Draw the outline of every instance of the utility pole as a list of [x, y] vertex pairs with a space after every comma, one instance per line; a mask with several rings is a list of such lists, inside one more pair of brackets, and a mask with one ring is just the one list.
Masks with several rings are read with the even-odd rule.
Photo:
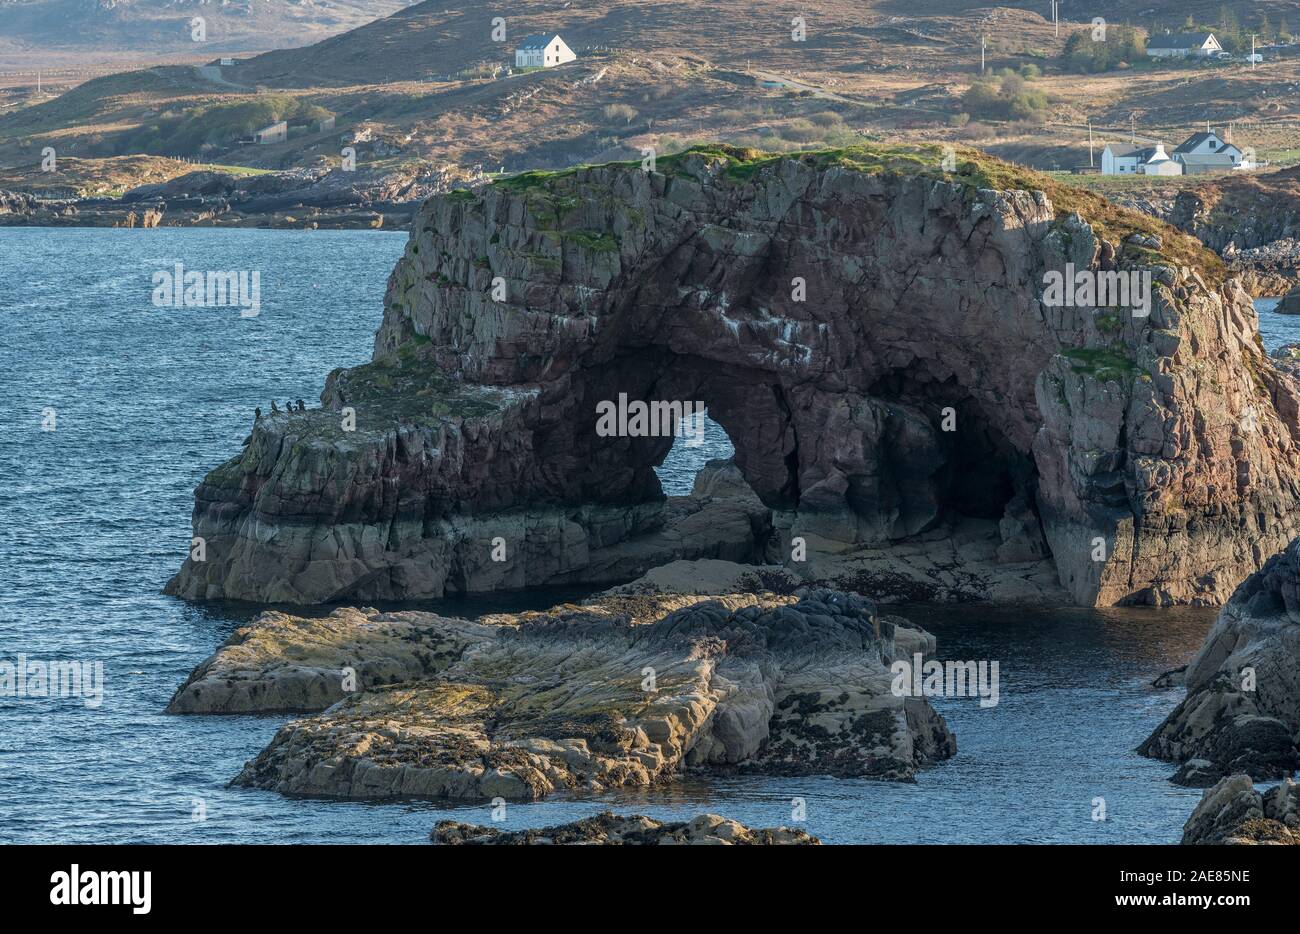
[[985, 61], [986, 37], [982, 35], [981, 38], [981, 75], [985, 74]]
[[1059, 0], [1052, 0], [1052, 14], [1055, 31], [1055, 36], [1059, 39]]
[[1134, 144], [1136, 143], [1135, 125], [1135, 113], [1130, 113], [1131, 133], [1131, 143]]
[[1252, 45], [1251, 48], [1251, 69], [1254, 70], [1256, 63], [1255, 58], [1256, 40], [1257, 34], [1251, 34]]
[[1090, 168], [1095, 168], [1094, 157], [1093, 135], [1090, 117], [1088, 121], [1089, 142]]

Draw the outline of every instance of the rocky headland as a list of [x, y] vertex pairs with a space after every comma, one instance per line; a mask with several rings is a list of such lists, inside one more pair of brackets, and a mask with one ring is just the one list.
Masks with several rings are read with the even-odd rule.
[[1111, 197], [1119, 204], [1151, 214], [1192, 235], [1218, 254], [1247, 291], [1256, 297], [1281, 296], [1300, 286], [1300, 167], [1271, 172], [1249, 172], [1211, 177], [1171, 194], [1155, 192], [1114, 192]]
[[606, 812], [596, 816], [562, 825], [536, 829], [509, 831], [451, 821], [439, 821], [431, 835], [431, 841], [441, 845], [801, 845], [820, 845], [820, 840], [804, 831], [785, 827], [754, 829], [713, 814], [705, 814], [686, 822], [663, 822], [641, 815], [617, 815]]
[[1300, 845], [1300, 788], [1289, 778], [1263, 793], [1257, 791], [1248, 775], [1238, 774], [1225, 777], [1204, 792], [1202, 799], [1186, 823], [1181, 843], [1185, 845]]
[[232, 784], [304, 796], [358, 799], [536, 800], [555, 792], [650, 786], [688, 771], [793, 775], [817, 774], [905, 781], [955, 752], [955, 739], [926, 699], [894, 694], [891, 661], [934, 651], [933, 637], [899, 619], [878, 616], [870, 603], [855, 595], [814, 589], [795, 596], [739, 594], [724, 597], [608, 595], [546, 611], [487, 616], [473, 622], [423, 612], [341, 608], [325, 619], [305, 619], [269, 611], [233, 635], [177, 692], [168, 709], [175, 714], [321, 711], [283, 725], [267, 748], [247, 765]]
[[168, 180], [137, 185], [117, 195], [87, 194], [72, 190], [0, 190], [0, 226], [87, 227], [254, 227], [306, 229], [406, 229], [424, 199], [468, 184], [470, 178], [454, 168], [423, 165], [382, 171], [345, 171], [338, 168], [318, 167], [252, 174], [238, 174], [213, 170], [192, 171]]
[[[865, 147], [784, 157], [716, 147], [659, 159], [654, 171], [621, 163], [522, 176], [426, 201], [390, 283], [372, 363], [330, 374], [318, 410], [261, 418], [240, 455], [211, 472], [196, 491], [194, 534], [206, 542], [206, 561], [187, 560], [166, 591], [188, 598], [303, 603], [408, 599], [556, 584], [609, 584], [674, 560], [716, 559], [781, 565], [799, 578], [883, 598], [1070, 600], [1086, 605], [1218, 603], [1300, 529], [1300, 390], [1263, 353], [1249, 295], [1198, 242], [1148, 218], [970, 151], [945, 172], [940, 148]], [[749, 500], [723, 494], [665, 500], [654, 472], [673, 438], [598, 434], [596, 405], [624, 394], [631, 400], [701, 400], [730, 435]], [[1152, 276], [1150, 311], [1045, 301], [1044, 273], [1066, 269]], [[708, 506], [731, 503], [725, 533]]]
[[1182, 678], [1188, 694], [1138, 750], [1144, 754], [1181, 764], [1172, 780], [1180, 784], [1206, 787], [1237, 773], [1247, 773], [1262, 781], [1287, 777], [1300, 768], [1300, 542], [1299, 538], [1242, 583], [1227, 604]]

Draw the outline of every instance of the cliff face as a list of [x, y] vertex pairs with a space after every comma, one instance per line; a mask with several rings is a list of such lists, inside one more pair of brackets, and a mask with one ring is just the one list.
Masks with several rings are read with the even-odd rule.
[[[720, 149], [661, 159], [655, 173], [620, 164], [519, 177], [481, 190], [430, 199], [417, 217], [408, 249], [392, 275], [373, 364], [330, 374], [319, 411], [262, 419], [242, 455], [212, 472], [196, 492], [195, 535], [206, 539], [206, 561], [187, 561], [168, 591], [189, 597], [298, 600], [419, 596], [582, 580], [598, 556], [667, 527], [654, 468], [672, 445], [665, 437], [600, 437], [596, 404], [606, 400], [702, 400], [735, 443], [737, 467], [771, 513], [787, 558], [792, 536], [830, 552], [905, 540], [961, 516], [1041, 528], [1064, 586], [1082, 604], [1218, 602], [1297, 530], [1297, 391], [1262, 354], [1249, 296], [1216, 278], [1217, 261], [1188, 238], [1094, 198], [979, 156], [943, 172], [938, 151], [881, 149], [776, 158]], [[1152, 272], [1151, 311], [1046, 305], [1044, 272], [1078, 270]], [[506, 543], [505, 561], [488, 557], [495, 539]], [[343, 430], [347, 409], [356, 411], [356, 431]]]

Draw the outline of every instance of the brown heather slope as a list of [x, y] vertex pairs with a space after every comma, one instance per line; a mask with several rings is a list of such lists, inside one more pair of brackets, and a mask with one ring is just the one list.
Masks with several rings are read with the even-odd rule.
[[[307, 47], [269, 52], [205, 77], [189, 66], [168, 66], [92, 80], [56, 99], [13, 108], [0, 118], [0, 165], [31, 165], [44, 145], [84, 158], [146, 153], [270, 169], [338, 162], [341, 149], [358, 141], [358, 158], [374, 170], [420, 161], [517, 170], [628, 158], [648, 144], [663, 154], [704, 139], [777, 151], [842, 146], [866, 138], [907, 143], [962, 141], [1042, 170], [1087, 164], [1089, 120], [1098, 146], [1127, 139], [1130, 118], [1145, 135], [1175, 143], [1206, 120], [1237, 123], [1239, 142], [1284, 165], [1300, 151], [1300, 55], [1270, 51], [1265, 65], [1149, 66], [1087, 76], [1060, 72], [1059, 52], [1077, 23], [1063, 22], [1059, 36], [1034, 2], [994, 7], [965, 2], [820, 0], [802, 5], [807, 41], [791, 41], [791, 11], [774, 0], [724, 0], [704, 8], [685, 0], [597, 0], [579, 5], [556, 0], [526, 0], [505, 10], [507, 41], [491, 42], [491, 9], [431, 0]], [[277, 146], [234, 145], [235, 133], [179, 143], [152, 131], [209, 106], [262, 101], [269, 94], [298, 99], [337, 114], [337, 128], [328, 134], [303, 134]], [[1048, 102], [1038, 121], [1004, 121], [976, 113], [963, 128], [963, 94], [979, 72], [979, 36], [987, 36], [990, 71], [1032, 65], [1044, 72], [1029, 85]], [[513, 62], [513, 45], [525, 34], [551, 29], [560, 30], [581, 55], [577, 63], [540, 73], [482, 77]], [[1218, 4], [1122, 3], [1105, 12], [1112, 21], [1179, 27], [1188, 12], [1214, 21]], [[1298, 4], [1294, 0], [1251, 5], [1276, 23]]]
[[138, 155], [98, 159], [83, 159], [67, 156], [57, 161], [57, 172], [42, 172], [37, 164], [9, 169], [0, 169], [0, 190], [10, 190], [61, 197], [114, 197], [137, 185], [159, 183], [208, 167], [166, 158]]
[[[782, 0], [717, 0], [708, 4], [654, 0], [590, 0], [581, 4], [555, 0], [530, 0], [499, 11], [471, 7], [449, 0], [427, 0], [380, 20], [307, 48], [269, 53], [259, 58], [249, 71], [265, 84], [307, 80], [322, 85], [410, 79], [417, 72], [450, 73], [481, 60], [501, 61], [521, 36], [558, 29], [576, 50], [597, 45], [650, 55], [695, 54], [730, 66], [750, 61], [757, 67], [847, 79], [879, 68], [883, 60], [914, 70], [951, 70], [954, 65], [979, 65], [980, 35], [986, 35], [993, 65], [1003, 52], [1057, 49], [1071, 30], [1101, 14], [1113, 23], [1179, 28], [1190, 13], [1210, 22], [1218, 21], [1221, 2], [1136, 0], [1108, 3], [1103, 11], [1067, 10], [1058, 39], [1046, 16], [1051, 5], [1037, 1], [994, 3], [961, 0], [818, 0], [792, 5]], [[1267, 14], [1274, 24], [1291, 13], [1292, 26], [1300, 25], [1300, 4], [1293, 0], [1266, 0], [1238, 13], [1245, 19]], [[507, 18], [507, 39], [503, 44], [491, 41], [491, 19], [498, 14]], [[797, 13], [806, 19], [806, 40], [791, 41], [791, 20]]]

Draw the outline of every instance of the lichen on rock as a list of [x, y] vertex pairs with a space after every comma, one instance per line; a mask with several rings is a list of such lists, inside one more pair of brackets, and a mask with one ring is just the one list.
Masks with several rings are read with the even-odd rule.
[[[492, 615], [474, 623], [418, 612], [338, 611], [322, 623], [266, 613], [198, 668], [172, 703], [176, 712], [257, 712], [259, 700], [270, 710], [328, 708], [282, 726], [267, 749], [247, 764], [233, 783], [295, 795], [349, 798], [431, 798], [535, 800], [558, 790], [648, 786], [690, 770], [833, 775], [908, 781], [921, 769], [955, 754], [955, 739], [926, 699], [894, 695], [889, 664], [902, 654], [934, 649], [932, 636], [877, 615], [870, 603], [855, 595], [813, 589], [796, 596], [741, 594], [717, 597], [616, 594], [543, 612]], [[339, 674], [350, 661], [358, 680], [340, 700], [319, 685], [324, 673]]]
[[1185, 845], [1300, 845], [1300, 789], [1288, 777], [1276, 786], [1262, 793], [1256, 790], [1249, 775], [1233, 774], [1223, 778], [1206, 791], [1185, 825], [1181, 843]]

